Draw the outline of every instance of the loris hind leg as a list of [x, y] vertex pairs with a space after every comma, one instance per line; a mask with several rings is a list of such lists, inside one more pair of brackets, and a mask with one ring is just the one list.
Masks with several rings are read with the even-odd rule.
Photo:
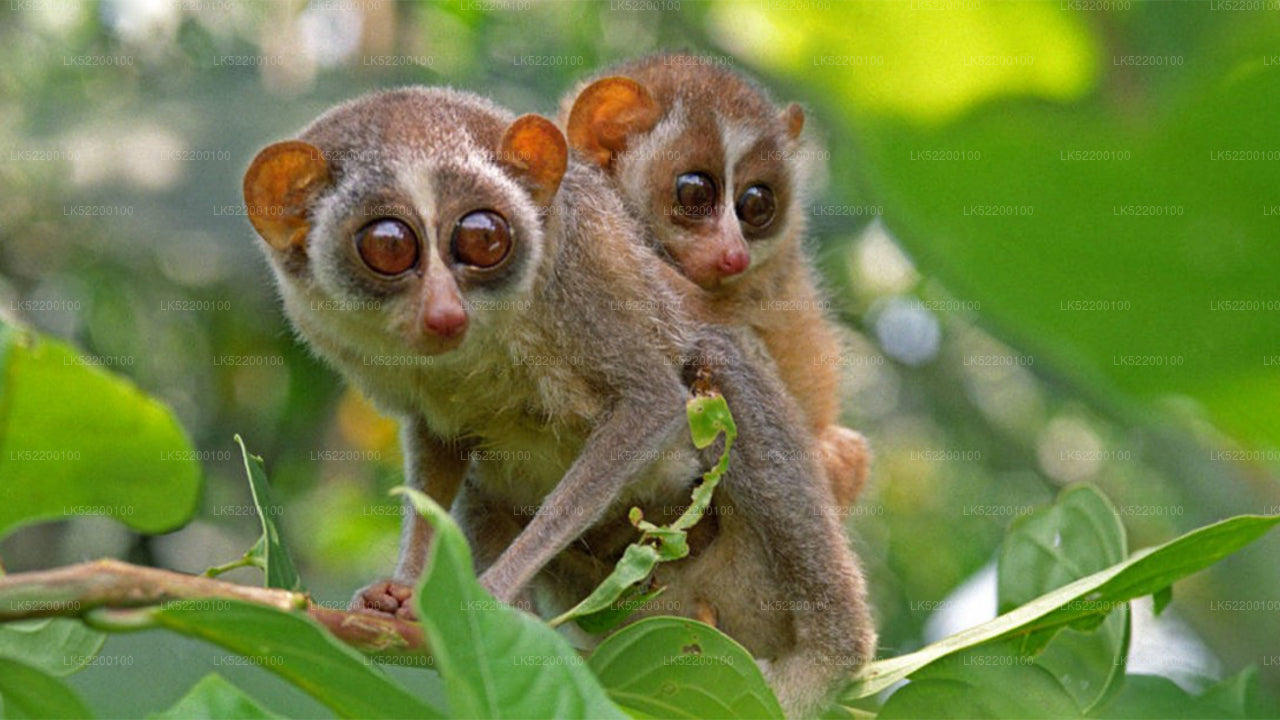
[[[811, 453], [813, 438], [804, 431], [798, 409], [775, 376], [746, 361], [735, 342], [719, 332], [707, 332], [697, 343], [697, 357], [721, 359], [708, 364], [712, 386], [724, 395], [739, 430], [726, 473], [716, 493], [721, 502], [732, 505], [734, 522], [744, 527], [728, 555], [759, 565], [766, 573], [763, 587], [752, 588], [752, 594], [765, 593], [768, 599], [744, 602], [742, 589], [713, 597], [721, 622], [729, 633], [734, 615], [756, 627], [735, 635], [750, 647], [753, 637], [784, 629], [784, 640], [774, 652], [752, 651], [769, 661], [762, 666], [788, 717], [808, 717], [822, 710], [834, 693], [875, 651], [875, 633], [863, 577], [835, 511], [833, 494]], [[727, 529], [719, 540], [732, 537]]]
[[838, 508], [848, 508], [854, 506], [865, 485], [870, 472], [871, 452], [866, 438], [856, 431], [837, 425], [830, 425], [823, 430], [817, 439], [821, 453], [825, 472]]

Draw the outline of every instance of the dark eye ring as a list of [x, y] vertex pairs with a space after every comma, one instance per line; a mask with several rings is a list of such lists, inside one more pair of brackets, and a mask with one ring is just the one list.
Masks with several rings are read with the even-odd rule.
[[749, 187], [740, 195], [735, 206], [735, 210], [740, 220], [755, 229], [761, 229], [767, 227], [773, 220], [776, 213], [776, 201], [773, 191], [766, 185], [758, 184]]
[[454, 227], [451, 239], [452, 255], [458, 262], [480, 269], [489, 269], [499, 266], [510, 254], [513, 246], [512, 235], [509, 224], [504, 217], [494, 210], [475, 210], [461, 217]]
[[675, 190], [677, 209], [681, 215], [693, 217], [708, 217], [714, 214], [717, 201], [717, 188], [714, 180], [707, 173], [697, 172], [690, 172], [679, 175], [675, 182]]
[[387, 276], [399, 275], [411, 269], [418, 263], [419, 245], [417, 235], [407, 223], [396, 218], [387, 217], [374, 220], [363, 227], [355, 234], [355, 243], [358, 254], [367, 267], [379, 274]]

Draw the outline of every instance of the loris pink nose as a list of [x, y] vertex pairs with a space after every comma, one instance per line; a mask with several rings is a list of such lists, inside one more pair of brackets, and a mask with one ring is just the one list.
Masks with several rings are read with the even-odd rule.
[[430, 333], [437, 336], [448, 338], [459, 336], [466, 331], [468, 323], [468, 317], [463, 307], [457, 304], [449, 303], [442, 303], [434, 307], [429, 308], [423, 319], [424, 328]]
[[744, 271], [748, 268], [750, 261], [749, 254], [744, 250], [739, 248], [735, 248], [725, 251], [721, 256], [718, 265], [721, 274], [725, 276], [730, 276], [738, 274]]

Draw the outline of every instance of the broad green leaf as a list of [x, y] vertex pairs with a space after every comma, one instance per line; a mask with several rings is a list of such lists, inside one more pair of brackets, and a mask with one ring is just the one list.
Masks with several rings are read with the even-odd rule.
[[[760, 63], [792, 73], [797, 80], [820, 81], [843, 110], [903, 116], [916, 123], [936, 123], [950, 119], [986, 102], [1012, 95], [1027, 95], [1061, 102], [1077, 98], [1092, 86], [1099, 71], [1094, 65], [1100, 43], [1080, 14], [1064, 12], [1050, 3], [975, 3], [956, 8], [927, 8], [911, 3], [837, 2], [808, 6], [803, 13], [784, 6], [720, 2], [713, 4], [718, 29], [727, 34], [731, 46]], [[1005, 62], [978, 67], [968, 62], [974, 57], [1035, 58], [1031, 61]], [[863, 62], [835, 67], [821, 65], [821, 57], [849, 58], [851, 52]]]
[[1088, 617], [1101, 617], [1122, 602], [1157, 592], [1177, 580], [1211, 565], [1254, 541], [1280, 522], [1280, 516], [1243, 515], [1195, 530], [1165, 544], [1136, 553], [1124, 562], [1071, 583], [990, 621], [960, 632], [915, 652], [865, 665], [844, 698], [851, 700], [877, 693], [934, 662], [951, 654], [997, 638], [1010, 638], [1046, 629], [1064, 627]]
[[216, 673], [210, 673], [203, 678], [185, 695], [167, 710], [148, 716], [154, 720], [263, 720], [282, 717], [267, 710], [246, 694]]
[[668, 617], [654, 617], [641, 620], [622, 629], [602, 642], [591, 656], [589, 664], [612, 698], [626, 709], [637, 711], [647, 716], [669, 718], [782, 718], [781, 708], [750, 653], [734, 640], [709, 625], [688, 619]]
[[1202, 701], [1219, 709], [1226, 717], [1257, 718], [1280, 715], [1280, 709], [1274, 708], [1268, 714], [1261, 704], [1258, 683], [1258, 667], [1249, 666], [1233, 676], [1224, 679], [1204, 692], [1200, 697]]
[[461, 531], [444, 509], [418, 490], [400, 489], [435, 528], [425, 574], [415, 593], [422, 624], [450, 701], [451, 715], [464, 718], [622, 718], [627, 716], [613, 704], [574, 649], [561, 636], [537, 618], [494, 599], [475, 578], [470, 550]]
[[61, 681], [30, 665], [8, 658], [0, 658], [0, 703], [2, 703], [3, 717], [12, 720], [28, 718], [69, 719], [79, 719], [91, 717], [89, 712], [71, 689]]
[[358, 652], [335, 639], [326, 629], [305, 615], [238, 601], [218, 599], [203, 601], [176, 601], [153, 611], [150, 617], [155, 623], [170, 630], [205, 640], [256, 661], [262, 667], [280, 676], [314, 697], [341, 717], [364, 718], [431, 718], [443, 716], [440, 712], [405, 690]]
[[105, 642], [105, 634], [89, 628], [78, 619], [62, 618], [46, 618], [21, 622], [8, 623], [0, 626], [0, 656], [18, 660], [56, 676], [65, 676], [76, 672], [84, 667], [96, 657]]
[[[1274, 382], [1276, 294], [1276, 187], [1280, 185], [1280, 125], [1274, 122], [1280, 77], [1263, 62], [1280, 30], [1280, 13], [1208, 11], [1199, 3], [1138, 7], [1117, 25], [1087, 22], [1089, 13], [1063, 12], [1051, 3], [983, 3], [945, 12], [919, 12], [900, 3], [835, 2], [824, 12], [802, 15], [782, 9], [740, 11], [736, 2], [719, 6], [751, 40], [740, 47], [798, 87], [794, 92], [827, 103], [834, 118], [855, 110], [833, 138], [831, 166], [856, 177], [833, 202], [860, 202], [883, 208], [884, 221], [926, 276], [937, 279], [956, 297], [981, 306], [981, 322], [1034, 360], [1035, 369], [1069, 379], [1105, 405], [1128, 399], [1154, 415], [1169, 396], [1194, 398], [1216, 425], [1254, 448], [1280, 447], [1280, 385]], [[1120, 37], [1128, 57], [1175, 57], [1179, 67], [1137, 68], [1116, 61], [1110, 51]], [[814, 68], [816, 58], [849, 56], [876, 61], [863, 67]], [[1001, 57], [998, 66], [968, 64], [965, 59]], [[944, 150], [950, 157], [929, 157], [930, 150]]]
[[1256, 667], [1251, 667], [1214, 685], [1198, 696], [1188, 692], [1172, 681], [1161, 676], [1131, 675], [1125, 677], [1119, 692], [1090, 717], [1102, 720], [1145, 720], [1149, 718], [1160, 718], [1164, 720], [1220, 720], [1276, 717], [1275, 709], [1262, 707], [1258, 695]]
[[244, 564], [251, 564], [263, 569], [265, 587], [297, 591], [302, 589], [302, 582], [283, 539], [278, 511], [282, 507], [273, 502], [265, 472], [264, 461], [260, 456], [251, 455], [240, 436], [236, 435], [234, 439], [240, 447], [256, 510], [263, 529], [263, 533], [241, 562], [210, 570], [207, 574], [215, 576], [226, 569]]
[[[1082, 484], [1064, 490], [1055, 503], [1012, 522], [999, 553], [997, 579], [999, 611], [1007, 612], [1052, 590], [1123, 561], [1127, 556], [1127, 542], [1123, 526], [1112, 504], [1096, 489]], [[1108, 615], [1098, 627], [1087, 631], [1073, 628], [1046, 630], [1028, 637], [1028, 647], [1047, 642], [1035, 661], [1057, 678], [1083, 711], [1093, 707], [1124, 672], [1129, 640], [1130, 612], [1126, 603]]]
[[77, 515], [111, 516], [138, 531], [152, 533], [169, 531], [189, 521], [199, 497], [201, 472], [188, 438], [168, 408], [139, 390], [129, 381], [104, 369], [66, 344], [11, 325], [0, 319], [0, 537], [19, 525]]
[[[626, 593], [633, 599], [639, 594], [632, 590], [636, 584], [648, 577], [658, 563], [681, 559], [688, 555], [687, 530], [697, 523], [710, 504], [713, 493], [728, 465], [729, 453], [738, 432], [724, 397], [717, 394], [698, 394], [687, 402], [687, 414], [692, 443], [700, 449], [710, 446], [721, 434], [725, 435], [724, 447], [716, 465], [703, 475], [702, 481], [693, 489], [691, 505], [669, 526], [658, 526], [643, 520], [640, 508], [632, 508], [630, 516], [631, 523], [642, 530], [640, 538], [627, 548], [611, 574], [585, 599], [550, 622], [553, 627], [572, 619], [585, 629], [589, 628], [611, 629], [627, 617], [629, 608], [638, 608], [642, 603], [619, 603]], [[648, 600], [656, 596], [657, 592], [646, 593]]]
[[895, 692], [876, 716], [887, 720], [934, 718], [978, 719], [1065, 720], [1081, 716], [1075, 701], [1051, 671], [1033, 662], [1010, 647], [997, 645], [984, 647], [953, 655], [915, 674], [909, 683]]

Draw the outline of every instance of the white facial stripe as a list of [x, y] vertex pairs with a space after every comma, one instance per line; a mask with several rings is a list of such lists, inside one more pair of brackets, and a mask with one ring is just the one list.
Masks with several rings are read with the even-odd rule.
[[[465, 128], [458, 128], [455, 144], [432, 152], [393, 160], [391, 169], [399, 186], [408, 194], [410, 202], [417, 210], [425, 226], [424, 252], [429, 263], [438, 262], [451, 240], [447, 229], [442, 237], [438, 231], [443, 222], [452, 220], [440, 217], [438, 198], [450, 190], [440, 182], [440, 171], [443, 166], [461, 175], [483, 177], [498, 187], [498, 193], [509, 202], [512, 215], [506, 219], [525, 234], [514, 239], [528, 248], [528, 267], [537, 268], [542, 256], [542, 235], [539, 218], [541, 211], [523, 187], [508, 175], [506, 170], [486, 151], [479, 147]], [[536, 273], [528, 272], [510, 292], [523, 292], [533, 285]]]
[[656, 160], [658, 152], [682, 152], [681, 148], [673, 146], [674, 141], [683, 129], [687, 121], [687, 113], [682, 101], [678, 100], [665, 117], [647, 134], [637, 142], [630, 144], [619, 166], [621, 170], [619, 180], [626, 195], [631, 198], [644, 198], [648, 190], [648, 170]]
[[429, 263], [440, 257], [438, 245], [436, 196], [434, 179], [434, 165], [424, 160], [409, 162], [399, 162], [394, 164], [394, 171], [398, 185], [406, 191], [412, 205], [418, 212], [424, 225], [425, 234], [423, 251]]
[[724, 181], [725, 185], [724, 198], [727, 214], [732, 214], [737, 192], [734, 183], [734, 174], [737, 163], [759, 140], [760, 134], [756, 129], [728, 120], [717, 114], [717, 122], [726, 161]]

